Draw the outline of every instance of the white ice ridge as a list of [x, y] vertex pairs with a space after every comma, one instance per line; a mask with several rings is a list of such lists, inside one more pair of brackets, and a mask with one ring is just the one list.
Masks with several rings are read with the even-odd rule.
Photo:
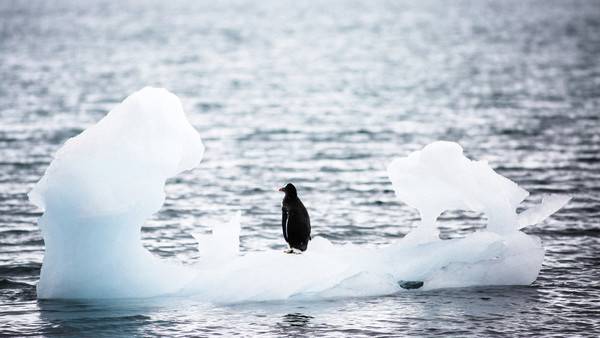
[[[146, 219], [159, 210], [164, 201], [165, 179], [199, 164], [204, 149], [199, 136], [186, 119], [177, 97], [163, 89], [146, 88], [130, 96], [97, 124], [66, 143], [30, 194], [30, 199], [45, 211], [39, 222], [46, 246], [38, 290], [38, 298], [93, 298], [148, 297], [164, 295], [191, 295], [201, 300], [224, 302], [330, 298], [385, 295], [403, 291], [400, 281], [423, 282], [423, 289], [489, 285], [527, 285], [535, 280], [541, 268], [544, 252], [540, 240], [518, 229], [540, 222], [565, 204], [569, 197], [549, 196], [540, 205], [516, 215], [516, 206], [529, 194], [514, 183], [494, 172], [488, 164], [467, 159], [458, 143], [436, 142], [406, 157], [393, 161], [389, 168], [389, 175], [398, 198], [419, 210], [422, 220], [418, 227], [396, 243], [384, 248], [370, 249], [353, 245], [335, 245], [317, 235], [303, 255], [287, 255], [279, 251], [239, 253], [240, 217], [238, 213], [228, 224], [216, 225], [211, 235], [196, 235], [202, 257], [196, 265], [184, 265], [157, 259], [143, 247], [140, 240], [140, 229]], [[459, 239], [441, 240], [437, 234], [436, 218], [448, 208], [482, 211], [488, 218], [488, 227]]]
[[397, 197], [420, 212], [421, 222], [417, 229], [411, 232], [407, 237], [419, 241], [426, 241], [437, 238], [436, 220], [440, 214], [447, 210], [457, 209], [483, 212], [487, 217], [487, 231], [503, 234], [509, 233], [527, 226], [539, 223], [565, 205], [570, 198], [563, 195], [554, 195], [544, 198], [542, 205], [517, 215], [515, 208], [530, 194], [510, 180], [498, 174], [484, 161], [472, 161], [465, 157], [461, 146], [452, 142], [438, 141], [426, 146], [422, 151], [417, 151], [404, 158], [395, 159], [388, 167], [388, 173]]

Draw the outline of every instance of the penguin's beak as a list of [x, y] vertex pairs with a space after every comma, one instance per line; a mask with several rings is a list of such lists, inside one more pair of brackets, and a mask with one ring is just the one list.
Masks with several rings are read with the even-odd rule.
[[280, 188], [279, 191], [284, 191], [284, 188]]

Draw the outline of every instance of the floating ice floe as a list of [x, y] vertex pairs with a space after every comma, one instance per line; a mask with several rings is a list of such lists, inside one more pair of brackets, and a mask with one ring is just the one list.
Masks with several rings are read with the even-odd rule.
[[[436, 142], [406, 157], [394, 160], [388, 168], [389, 176], [397, 196], [407, 204], [419, 209], [421, 223], [404, 238], [384, 248], [368, 249], [353, 245], [334, 245], [321, 237], [315, 237], [303, 255], [286, 255], [279, 251], [239, 253], [240, 218], [238, 213], [229, 223], [215, 227], [212, 235], [196, 235], [202, 255], [198, 264], [185, 266], [156, 258], [141, 245], [140, 231], [144, 221], [161, 208], [165, 198], [164, 185], [167, 178], [199, 165], [204, 149], [200, 137], [187, 120], [178, 98], [167, 90], [148, 87], [130, 96], [93, 127], [67, 141], [29, 195], [32, 202], [45, 211], [39, 221], [46, 247], [38, 289], [38, 298], [95, 298], [148, 297], [166, 295], [191, 295], [206, 301], [225, 302], [331, 298], [385, 295], [420, 286], [424, 289], [489, 285], [527, 285], [535, 281], [542, 266], [544, 251], [539, 238], [524, 233], [519, 229], [540, 222], [568, 202], [569, 197], [556, 195], [545, 198], [541, 204], [516, 215], [516, 208], [529, 194], [513, 182], [499, 175], [485, 161], [472, 161], [464, 156], [458, 143]], [[458, 239], [440, 240], [435, 219], [450, 208], [483, 212], [488, 220], [487, 228]]]

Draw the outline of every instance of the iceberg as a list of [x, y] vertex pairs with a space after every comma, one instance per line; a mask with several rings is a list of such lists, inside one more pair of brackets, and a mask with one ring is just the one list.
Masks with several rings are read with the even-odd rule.
[[[140, 232], [145, 220], [161, 208], [165, 198], [164, 188], [166, 179], [197, 166], [202, 159], [204, 148], [200, 136], [187, 120], [178, 97], [166, 90], [147, 87], [131, 95], [94, 126], [66, 142], [29, 195], [31, 201], [45, 211], [39, 221], [46, 247], [40, 278], [37, 288], [38, 298], [118, 298], [122, 297], [189, 296], [212, 302], [227, 302], [320, 299], [388, 295], [415, 288], [428, 289], [491, 285], [528, 285], [535, 281], [542, 265], [544, 252], [540, 239], [522, 232], [522, 228], [542, 221], [568, 202], [569, 197], [554, 194], [543, 199], [541, 204], [517, 214], [515, 209], [529, 194], [510, 180], [498, 174], [484, 161], [473, 161], [465, 157], [459, 144], [449, 142], [435, 142], [407, 156], [393, 160], [388, 168], [390, 180], [398, 198], [419, 210], [421, 220], [416, 228], [395, 243], [375, 249], [349, 244], [336, 246], [318, 235], [312, 240], [309, 250], [300, 255], [286, 255], [279, 251], [239, 252], [240, 213], [235, 214], [228, 223], [216, 225], [211, 234], [194, 234], [202, 257], [193, 266], [158, 259], [141, 245]], [[436, 221], [443, 211], [461, 209], [482, 212], [487, 218], [487, 227], [461, 238], [443, 240], [439, 238]]]
[[204, 147], [198, 133], [188, 122], [178, 97], [166, 90], [147, 87], [131, 95], [96, 124], [65, 143], [29, 195], [30, 200], [45, 211], [38, 222], [45, 242], [45, 252], [37, 292], [39, 298], [64, 298], [143, 297], [175, 292], [194, 276], [190, 271], [179, 266], [161, 262], [142, 246], [140, 233], [143, 222], [161, 208], [165, 199], [164, 187], [166, 179], [182, 171], [197, 166], [203, 155]]

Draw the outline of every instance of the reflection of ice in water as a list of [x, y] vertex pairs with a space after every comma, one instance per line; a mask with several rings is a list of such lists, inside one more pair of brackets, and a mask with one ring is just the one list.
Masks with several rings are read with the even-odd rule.
[[[474, 285], [529, 284], [537, 278], [543, 259], [543, 249], [538, 238], [519, 231], [522, 227], [539, 222], [565, 204], [569, 198], [554, 195], [518, 216], [514, 209], [529, 194], [509, 180], [497, 174], [484, 161], [473, 162], [463, 156], [459, 145], [448, 142], [436, 142], [404, 158], [393, 161], [389, 168], [389, 175], [398, 197], [420, 211], [422, 219], [420, 226], [396, 244], [380, 249], [367, 249], [352, 245], [335, 246], [322, 237], [313, 238], [308, 251], [301, 255], [285, 255], [278, 251], [249, 253], [239, 256], [239, 213], [227, 224], [215, 227], [212, 235], [197, 236], [202, 254], [200, 262], [192, 268], [158, 260], [141, 246], [140, 229], [145, 220], [160, 209], [164, 201], [164, 185], [167, 178], [197, 165], [202, 158], [203, 146], [199, 136], [186, 119], [177, 97], [165, 90], [146, 88], [129, 97], [97, 124], [66, 143], [30, 194], [31, 201], [46, 210], [39, 221], [47, 245], [38, 290], [39, 298], [59, 298], [147, 297], [170, 294], [184, 294], [211, 301], [235, 302], [248, 300], [305, 299], [383, 295], [402, 291], [399, 281], [422, 281], [425, 289]], [[481, 211], [488, 217], [488, 229], [473, 233], [461, 239], [439, 240], [435, 223], [437, 217], [448, 208]]]

